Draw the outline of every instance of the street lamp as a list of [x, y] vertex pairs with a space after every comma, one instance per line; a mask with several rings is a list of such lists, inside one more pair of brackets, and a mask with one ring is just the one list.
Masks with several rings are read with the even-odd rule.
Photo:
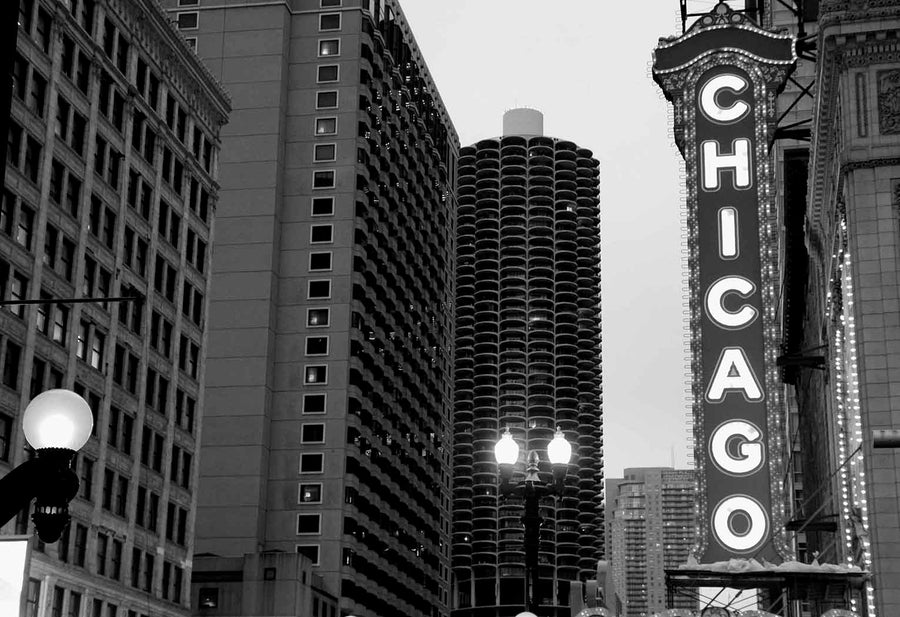
[[518, 484], [514, 486], [510, 485], [514, 465], [518, 459], [519, 447], [507, 426], [494, 448], [495, 456], [499, 469], [501, 494], [521, 493], [524, 499], [524, 515], [522, 519], [524, 527], [526, 606], [528, 612], [520, 614], [536, 613], [539, 607], [539, 573], [538, 566], [539, 532], [542, 521], [539, 510], [539, 499], [546, 495], [557, 495], [561, 493], [572, 451], [572, 447], [558, 427], [547, 448], [547, 454], [552, 466], [554, 483], [549, 485], [543, 483], [538, 475], [540, 458], [537, 451], [530, 451], [526, 458], [526, 477]]
[[0, 525], [4, 524], [35, 499], [35, 512], [31, 515], [39, 536], [46, 543], [56, 542], [69, 522], [68, 504], [77, 492], [79, 484], [77, 476], [71, 468], [71, 463], [76, 453], [87, 441], [92, 431], [93, 417], [88, 403], [79, 395], [69, 390], [55, 389], [40, 394], [29, 403], [23, 415], [23, 431], [28, 442], [37, 451], [37, 457], [24, 462], [0, 480]]

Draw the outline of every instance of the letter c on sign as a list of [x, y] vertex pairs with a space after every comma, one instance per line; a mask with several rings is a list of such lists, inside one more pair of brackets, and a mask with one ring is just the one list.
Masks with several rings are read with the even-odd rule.
[[737, 100], [728, 107], [721, 107], [716, 99], [721, 90], [729, 90], [737, 94], [743, 92], [749, 85], [746, 79], [738, 75], [732, 74], [720, 74], [709, 79], [701, 88], [699, 95], [699, 106], [704, 115], [712, 121], [725, 124], [736, 122], [745, 116], [750, 111], [750, 107], [745, 101]]
[[[748, 553], [758, 548], [768, 535], [768, 517], [761, 504], [751, 497], [744, 495], [734, 495], [721, 500], [712, 514], [713, 531], [718, 541], [726, 548], [739, 553]], [[736, 517], [743, 517], [747, 524], [746, 530], [740, 532], [735, 529], [733, 524]]]
[[[710, 439], [710, 455], [714, 464], [725, 473], [735, 476], [745, 476], [755, 472], [761, 468], [764, 462], [764, 447], [760, 440], [762, 435], [758, 428], [751, 423], [741, 420], [732, 420], [723, 423], [714, 430]], [[737, 452], [733, 452], [729, 447], [733, 440], [739, 440]]]
[[747, 298], [754, 293], [756, 288], [753, 282], [741, 276], [727, 276], [719, 279], [709, 286], [706, 294], [705, 303], [707, 315], [719, 326], [725, 329], [734, 330], [743, 328], [751, 324], [757, 318], [758, 310], [749, 304], [744, 304], [736, 311], [732, 312], [725, 309], [724, 304], [724, 297], [730, 293], [735, 293], [742, 298]]

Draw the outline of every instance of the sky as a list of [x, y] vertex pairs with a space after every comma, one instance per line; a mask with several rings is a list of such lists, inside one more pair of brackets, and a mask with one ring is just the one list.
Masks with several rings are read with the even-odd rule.
[[[645, 0], [641, 2], [613, 2], [608, 0], [399, 0], [463, 145], [500, 135], [504, 110], [526, 106], [543, 111], [545, 135], [566, 139], [591, 150], [600, 162], [605, 477], [621, 477], [625, 467], [689, 465], [683, 314], [681, 158], [671, 139], [669, 106], [650, 76], [652, 51], [660, 38], [679, 33], [678, 0]], [[715, 2], [699, 1], [689, 4], [690, 11], [709, 10]]]

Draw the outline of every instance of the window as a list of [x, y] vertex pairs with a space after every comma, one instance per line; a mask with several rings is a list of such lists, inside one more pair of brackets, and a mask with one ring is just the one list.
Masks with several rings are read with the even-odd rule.
[[20, 371], [21, 347], [11, 341], [7, 341], [4, 357], [4, 363], [2, 373], [2, 384], [15, 390], [18, 390], [18, 380]]
[[318, 393], [316, 394], [303, 394], [302, 414], [320, 414], [326, 412], [326, 393]]
[[327, 383], [327, 365], [309, 365], [305, 367], [305, 373], [304, 382], [307, 384], [322, 384]]
[[[310, 243], [331, 243], [333, 240], [333, 226], [330, 224], [323, 224], [319, 225], [311, 225], [310, 238]], [[313, 256], [316, 255], [322, 255], [323, 253], [312, 253], [310, 259], [310, 265], [312, 270]], [[325, 253], [323, 254], [328, 255], [328, 268], [330, 268], [330, 253]]]
[[310, 504], [315, 503], [322, 503], [322, 483], [301, 483], [299, 486], [298, 503]]
[[301, 453], [300, 458], [300, 466], [299, 471], [301, 474], [310, 473], [321, 473], [324, 469], [324, 453]]
[[319, 91], [316, 95], [316, 109], [333, 109], [338, 107], [338, 91]]
[[307, 356], [328, 355], [329, 340], [329, 336], [307, 336], [305, 342], [305, 352]]
[[326, 308], [311, 308], [307, 310], [307, 327], [319, 327], [328, 326], [330, 321], [330, 309]]
[[297, 545], [296, 549], [298, 553], [306, 557], [311, 560], [313, 566], [317, 566], [320, 564], [319, 559], [319, 544], [313, 545]]
[[199, 20], [199, 12], [182, 12], [177, 14], [177, 25], [179, 29], [186, 30], [197, 29]]
[[308, 282], [308, 299], [328, 299], [331, 295], [331, 281], [327, 279], [325, 280], [313, 280]]
[[218, 588], [203, 587], [199, 591], [198, 602], [200, 609], [206, 609], [217, 608], [219, 603], [218, 592]]
[[328, 162], [336, 160], [336, 144], [316, 144], [314, 147], [314, 162]]
[[319, 30], [322, 31], [341, 30], [341, 13], [328, 13], [320, 15], [319, 20]]
[[330, 189], [335, 188], [335, 170], [326, 170], [324, 171], [313, 171], [313, 189]]
[[297, 535], [316, 535], [321, 533], [321, 514], [298, 514], [297, 519]]
[[332, 268], [332, 252], [316, 252], [310, 254], [309, 269], [311, 271], [330, 271]]
[[335, 56], [340, 55], [340, 39], [324, 39], [319, 41], [318, 54], [320, 57], [327, 56]]
[[316, 135], [331, 135], [337, 133], [337, 119], [334, 117], [328, 117], [324, 118], [316, 118], [315, 131]]
[[334, 197], [317, 197], [312, 199], [311, 216], [329, 216], [334, 214]]
[[341, 0], [321, 0], [319, 5], [323, 8], [336, 7], [340, 7], [342, 4]]
[[10, 458], [9, 459], [11, 445], [13, 418], [7, 415], [0, 413], [0, 460], [9, 462]]
[[317, 69], [317, 83], [324, 83], [337, 82], [339, 79], [339, 65], [320, 65]]

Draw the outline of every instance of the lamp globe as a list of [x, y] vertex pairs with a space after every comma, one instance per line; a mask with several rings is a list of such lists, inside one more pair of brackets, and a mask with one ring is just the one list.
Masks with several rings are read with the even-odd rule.
[[494, 448], [496, 460], [498, 464], [505, 465], [513, 465], [517, 462], [519, 453], [519, 447], [512, 435], [507, 427]]
[[36, 451], [50, 448], [70, 450], [74, 452], [80, 449], [90, 437], [93, 425], [93, 416], [89, 405], [81, 396], [69, 390], [61, 389], [53, 389], [41, 393], [28, 404], [23, 415], [23, 431], [28, 442]]
[[564, 435], [558, 427], [554, 437], [547, 446], [548, 457], [553, 465], [566, 465], [570, 462], [572, 451], [572, 445], [566, 440]]

